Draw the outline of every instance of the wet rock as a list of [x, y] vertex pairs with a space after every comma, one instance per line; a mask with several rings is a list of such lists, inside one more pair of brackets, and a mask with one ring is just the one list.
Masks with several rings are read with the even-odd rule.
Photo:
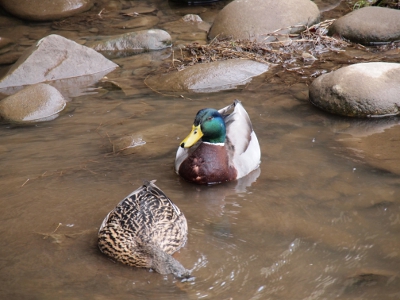
[[44, 121], [51, 120], [57, 117], [59, 112], [63, 110], [66, 104], [65, 99], [57, 89], [47, 84], [41, 83], [27, 87], [13, 95], [10, 96], [0, 101], [0, 114], [5, 120], [16, 122], [23, 122]]
[[54, 80], [93, 74], [107, 70], [112, 70], [118, 66], [100, 54], [92, 49], [81, 45], [57, 35], [50, 35], [38, 41], [35, 45], [25, 51], [0, 82], [0, 88], [25, 85]]
[[347, 116], [358, 117], [394, 115], [399, 114], [400, 100], [399, 102], [400, 86], [400, 64], [395, 63], [373, 62], [371, 63], [363, 63], [351, 65], [323, 75], [314, 80], [309, 89], [309, 97], [311, 102], [318, 107], [331, 113]]
[[155, 16], [144, 16], [142, 17], [134, 18], [130, 20], [126, 21], [113, 25], [111, 26], [114, 28], [126, 29], [141, 28], [151, 28], [158, 24], [159, 20], [159, 18]]
[[86, 46], [90, 47], [97, 51], [114, 53], [116, 56], [119, 52], [120, 56], [125, 56], [131, 53], [136, 53], [145, 50], [159, 50], [172, 46], [171, 37], [168, 32], [158, 29], [153, 29], [149, 30], [146, 30], [126, 33], [121, 35], [111, 36], [97, 36], [95, 41], [87, 41]]
[[163, 91], [183, 91], [206, 92], [212, 92], [234, 88], [238, 85], [248, 83], [254, 77], [260, 75], [269, 69], [269, 65], [249, 60], [233, 59], [232, 60], [220, 61], [204, 64], [198, 64], [187, 68], [178, 72], [173, 72], [166, 74], [153, 76], [148, 79], [147, 83], [152, 89]]
[[54, 20], [71, 16], [78, 13], [83, 12], [89, 9], [93, 6], [93, 0], [41, 0], [0, 0], [0, 4], [10, 13], [22, 19], [37, 21], [41, 21]]
[[[148, 158], [149, 157], [154, 157], [167, 155], [171, 150], [176, 151], [176, 147], [179, 146], [179, 141], [173, 133], [176, 132], [184, 132], [184, 126], [171, 123], [151, 127], [141, 130], [137, 129], [135, 133], [116, 138], [112, 138], [110, 142], [112, 147], [107, 147], [107, 151], [113, 152], [114, 154], [131, 155], [129, 154], [142, 155]], [[163, 144], [163, 147], [158, 146]]]
[[319, 12], [318, 8], [312, 1], [306, 0], [293, 0], [285, 1], [263, 0], [235, 0], [224, 7], [217, 16], [209, 33], [209, 40], [218, 36], [222, 38], [227, 37], [231, 37], [235, 39], [249, 39], [261, 41], [265, 40], [265, 34], [270, 33], [283, 28], [296, 25], [292, 30], [286, 29], [279, 32], [281, 33], [298, 32], [305, 28], [297, 25], [312, 25], [319, 20]]
[[334, 35], [336, 34], [353, 42], [359, 43], [367, 45], [369, 44], [396, 41], [400, 39], [400, 11], [394, 9], [378, 7], [373, 7], [371, 6], [352, 11], [352, 12], [336, 20], [331, 26], [329, 30], [329, 34]]
[[200, 22], [204, 21], [200, 18], [200, 16], [193, 14], [188, 14], [182, 17], [183, 22], [184, 21], [187, 22]]
[[385, 288], [389, 285], [398, 286], [399, 282], [399, 276], [397, 272], [387, 270], [377, 269], [361, 269], [352, 274], [345, 280], [344, 284], [347, 292], [348, 292], [355, 288], [364, 287], [375, 286], [380, 285], [385, 287]]
[[166, 30], [171, 33], [176, 33], [178, 34], [187, 33], [208, 32], [211, 26], [208, 22], [204, 22], [202, 21], [198, 22], [194, 22], [190, 21], [189, 22], [185, 21], [182, 18], [178, 20], [166, 23], [163, 24], [163, 29]]
[[12, 43], [12, 40], [8, 38], [2, 37], [0, 35], [0, 49], [3, 48], [8, 45]]
[[213, 23], [219, 12], [219, 10], [211, 10], [209, 11], [205, 11], [207, 12], [202, 13], [199, 15], [204, 22], [207, 22], [211, 24]]
[[136, 149], [133, 148], [138, 147], [146, 144], [146, 143], [142, 138], [141, 136], [128, 135], [111, 141], [113, 154], [116, 154], [120, 152], [123, 152], [123, 154], [129, 154], [134, 153]]
[[123, 3], [121, 1], [117, 0], [118, 1], [109, 0], [107, 1], [103, 1], [101, 7], [106, 11], [121, 11], [123, 6]]

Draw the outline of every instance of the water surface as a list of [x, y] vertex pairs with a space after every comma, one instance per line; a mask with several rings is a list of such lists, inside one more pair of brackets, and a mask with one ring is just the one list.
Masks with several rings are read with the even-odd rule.
[[[30, 126], [0, 125], [0, 204], [2, 215], [0, 222], [0, 296], [5, 299], [319, 299], [400, 299], [400, 239], [400, 199], [399, 175], [370, 163], [364, 149], [353, 146], [364, 139], [378, 137], [389, 127], [394, 137], [399, 133], [394, 119], [389, 125], [379, 121], [367, 126], [360, 121], [333, 116], [314, 108], [308, 101], [308, 84], [312, 79], [277, 67], [249, 84], [234, 90], [207, 94], [166, 95], [154, 92], [145, 85], [144, 79], [161, 65], [171, 59], [169, 52], [141, 54], [127, 58], [113, 59], [122, 66], [108, 77], [124, 81], [129, 88], [122, 90], [112, 85], [100, 83], [89, 92], [71, 99], [65, 113], [54, 121], [34, 124]], [[135, 269], [112, 261], [99, 252], [96, 243], [97, 230], [106, 214], [122, 199], [146, 180], [157, 179], [157, 184], [183, 211], [188, 221], [189, 232], [187, 245], [174, 255], [196, 278], [192, 281], [184, 282], [143, 269]], [[261, 145], [262, 162], [259, 170], [236, 182], [213, 186], [198, 186], [185, 182], [174, 173], [173, 164], [177, 147], [190, 130], [196, 112], [203, 107], [221, 108], [231, 103], [235, 98], [240, 99], [249, 114]], [[25, 31], [32, 35], [56, 33], [84, 38], [95, 25], [101, 34], [117, 34], [122, 30], [110, 28], [107, 22], [80, 23], [81, 30], [64, 31], [51, 24], [23, 24]], [[167, 27], [188, 12], [201, 13], [204, 19], [213, 15], [224, 4], [202, 8], [182, 8], [168, 5], [166, 1], [148, 2], [158, 9], [153, 13], [160, 18], [159, 28]], [[328, 54], [325, 64], [314, 63], [310, 71], [335, 69], [349, 62], [349, 58], [375, 55], [382, 60], [388, 60], [388, 54], [373, 54], [350, 49], [346, 54]], [[113, 153], [110, 141], [132, 134], [147, 142], [128, 153]], [[129, 8], [135, 1], [113, 1], [122, 8]], [[389, 139], [378, 154], [383, 156], [392, 145]], [[109, 22], [116, 22], [121, 15], [109, 11]], [[188, 36], [176, 29], [172, 36]], [[399, 54], [394, 53], [389, 59], [398, 61]]]

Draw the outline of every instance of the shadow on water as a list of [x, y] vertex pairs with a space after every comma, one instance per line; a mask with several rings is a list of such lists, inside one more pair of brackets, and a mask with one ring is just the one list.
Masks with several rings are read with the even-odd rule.
[[[5, 299], [128, 299], [395, 299], [400, 297], [399, 261], [400, 233], [399, 171], [397, 167], [396, 153], [389, 142], [396, 143], [399, 129], [398, 118], [363, 120], [347, 119], [326, 114], [308, 104], [308, 85], [310, 79], [277, 68], [237, 89], [215, 93], [179, 95], [155, 93], [144, 84], [144, 79], [171, 58], [167, 55], [144, 53], [136, 56], [114, 59], [122, 67], [110, 74], [108, 83], [102, 82], [90, 90], [74, 94], [68, 105], [68, 111], [53, 121], [23, 126], [0, 124], [0, 203], [2, 214], [0, 221], [0, 263], [1, 297]], [[157, 179], [157, 185], [184, 211], [189, 227], [188, 243], [175, 256], [196, 278], [182, 283], [171, 276], [163, 276], [148, 270], [131, 268], [110, 260], [99, 252], [96, 243], [97, 231], [105, 215], [122, 199], [146, 180]], [[228, 105], [234, 98], [240, 99], [249, 114], [261, 145], [262, 161], [260, 168], [240, 181], [212, 186], [195, 186], [184, 181], [173, 172], [173, 164], [178, 143], [189, 132], [196, 112], [203, 107], [219, 108]], [[214, 15], [220, 6], [186, 8], [178, 13], [161, 1], [153, 1], [160, 10], [160, 27], [187, 12]], [[145, 142], [129, 151], [113, 151], [113, 141], [128, 135], [138, 137]], [[37, 33], [39, 25], [25, 28]], [[43, 23], [43, 32], [52, 31]], [[332, 68], [338, 66], [332, 56]]]

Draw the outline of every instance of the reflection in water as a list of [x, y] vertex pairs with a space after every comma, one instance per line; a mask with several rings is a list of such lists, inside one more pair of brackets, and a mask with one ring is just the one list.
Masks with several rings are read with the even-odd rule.
[[[72, 98], [93, 93], [96, 94], [96, 90], [92, 87], [95, 84], [107, 74], [114, 70], [110, 69], [105, 71], [96, 73], [94, 74], [76, 77], [57, 80], [51, 81], [47, 83], [57, 88], [66, 99], [67, 100], [71, 100]], [[0, 94], [11, 95], [23, 89], [26, 86], [19, 86], [17, 87], [12, 87], [0, 89]]]
[[337, 133], [348, 134], [352, 136], [357, 138], [362, 137], [366, 137], [375, 134], [381, 133], [388, 129], [400, 124], [400, 118], [395, 116], [391, 116], [393, 117], [379, 118], [355, 119], [350, 118], [346, 118], [338, 120], [332, 121], [332, 128], [333, 132]]

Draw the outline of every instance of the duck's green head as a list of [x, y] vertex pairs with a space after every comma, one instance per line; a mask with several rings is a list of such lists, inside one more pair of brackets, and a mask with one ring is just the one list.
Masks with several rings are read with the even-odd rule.
[[226, 128], [224, 120], [220, 113], [216, 109], [206, 108], [199, 111], [196, 116], [193, 124], [191, 133], [183, 140], [180, 146], [183, 148], [188, 148], [192, 146], [202, 137], [202, 141], [212, 143], [224, 143], [226, 136]]

